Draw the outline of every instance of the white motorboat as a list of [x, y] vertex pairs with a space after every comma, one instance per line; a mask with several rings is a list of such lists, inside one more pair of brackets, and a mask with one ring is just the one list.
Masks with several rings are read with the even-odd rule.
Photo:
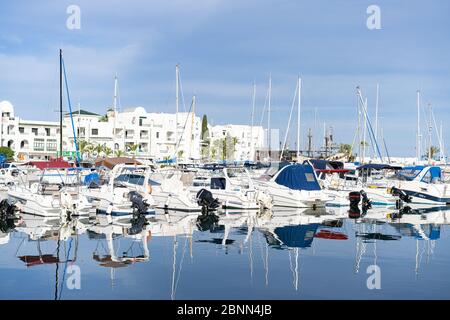
[[256, 189], [254, 183], [246, 169], [241, 167], [235, 167], [233, 168], [223, 168], [221, 173], [213, 175], [208, 179], [210, 179], [209, 183], [193, 185], [191, 188], [191, 192], [196, 193], [202, 189], [205, 189], [211, 192], [214, 198], [216, 198], [220, 201], [223, 208], [249, 210], [258, 210], [262, 208], [270, 209], [272, 206], [272, 200], [266, 191]]
[[312, 166], [307, 164], [294, 164], [282, 167], [273, 177], [267, 176], [261, 176], [258, 180], [254, 180], [257, 186], [257, 189], [266, 192], [272, 198], [274, 206], [300, 208], [313, 208], [324, 207], [326, 203], [333, 198], [324, 193], [318, 181]]
[[105, 214], [113, 216], [129, 216], [137, 213], [142, 214], [154, 214], [155, 210], [153, 207], [154, 201], [151, 195], [151, 188], [148, 177], [149, 173], [144, 170], [148, 167], [121, 164], [115, 166], [110, 174], [109, 183], [96, 188], [84, 188], [83, 194], [96, 208], [96, 212], [100, 214]]
[[450, 184], [445, 181], [441, 168], [437, 166], [415, 166], [417, 167], [405, 168], [396, 175], [397, 180], [392, 180], [392, 186], [398, 190], [391, 189], [391, 193], [399, 195], [400, 199], [411, 203], [429, 205], [450, 205]]
[[[29, 181], [29, 187], [23, 184], [11, 186], [8, 195], [9, 201], [17, 206], [21, 212], [47, 217], [58, 217], [64, 214], [84, 215], [88, 214], [92, 206], [85, 197], [78, 192], [79, 184], [73, 184], [62, 179], [68, 175], [64, 173], [68, 170], [58, 169], [44, 169], [38, 181]], [[72, 182], [73, 177], [71, 173], [70, 178]]]

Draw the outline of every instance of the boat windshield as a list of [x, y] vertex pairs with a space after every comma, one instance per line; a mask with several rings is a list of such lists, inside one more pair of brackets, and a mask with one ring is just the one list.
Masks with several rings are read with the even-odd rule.
[[410, 169], [405, 169], [398, 171], [395, 175], [395, 177], [399, 180], [408, 181], [412, 181], [422, 170], [423, 169], [416, 168], [412, 168]]

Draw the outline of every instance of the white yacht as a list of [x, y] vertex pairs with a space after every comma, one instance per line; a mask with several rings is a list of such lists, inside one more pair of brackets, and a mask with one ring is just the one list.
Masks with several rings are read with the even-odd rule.
[[191, 192], [196, 193], [202, 189], [205, 189], [211, 192], [214, 198], [216, 198], [220, 201], [223, 208], [249, 210], [270, 209], [272, 206], [272, 198], [265, 191], [256, 189], [254, 183], [246, 169], [242, 167], [230, 167], [226, 168], [223, 168], [219, 174], [212, 174], [209, 178], [209, 183], [198, 183], [198, 178], [196, 184], [191, 187]]
[[258, 190], [264, 191], [272, 198], [274, 206], [298, 208], [313, 208], [324, 207], [327, 201], [333, 199], [323, 191], [318, 181], [312, 166], [305, 164], [291, 164], [283, 167], [273, 176], [264, 176], [254, 180]]

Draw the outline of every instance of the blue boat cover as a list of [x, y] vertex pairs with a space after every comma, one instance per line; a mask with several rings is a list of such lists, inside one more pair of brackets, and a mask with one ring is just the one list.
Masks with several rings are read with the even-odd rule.
[[84, 181], [84, 185], [90, 185], [93, 181], [93, 183], [100, 184], [100, 177], [98, 173], [94, 172], [85, 176]]
[[431, 174], [431, 179], [435, 179], [436, 178], [440, 180], [441, 178], [441, 168], [436, 166], [432, 166], [434, 167], [430, 167], [429, 171]]
[[369, 170], [367, 169], [380, 170], [388, 169], [395, 170], [400, 170], [403, 168], [399, 166], [393, 166], [386, 164], [365, 164], [356, 168], [358, 169], [356, 170], [364, 170], [362, 169]]
[[296, 164], [294, 165], [289, 165], [283, 168], [279, 173], [275, 181], [277, 184], [282, 185], [294, 190], [305, 190], [309, 191], [316, 190], [322, 190], [315, 176], [313, 167], [309, 165], [304, 165]]
[[275, 228], [274, 232], [282, 243], [288, 247], [295, 248], [305, 248], [310, 247], [313, 241], [316, 232], [318, 228], [319, 224], [310, 224], [306, 225], [287, 226]]

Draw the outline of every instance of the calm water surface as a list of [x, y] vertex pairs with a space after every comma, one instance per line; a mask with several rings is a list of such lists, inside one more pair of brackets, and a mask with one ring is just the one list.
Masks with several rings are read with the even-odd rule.
[[[415, 211], [395, 218], [397, 211], [384, 208], [370, 210], [362, 217], [350, 216], [346, 209], [328, 209], [324, 211], [294, 210], [259, 213], [253, 212], [226, 212], [201, 218], [196, 215], [179, 213], [159, 214], [147, 219], [109, 219], [104, 216], [67, 219], [46, 219], [24, 214], [19, 221], [2, 220], [0, 235], [0, 299], [7, 299], [421, 299], [450, 298], [450, 244], [448, 219], [450, 212], [440, 209]], [[366, 282], [375, 283], [371, 278], [373, 264], [379, 267], [380, 289], [369, 290]]]

